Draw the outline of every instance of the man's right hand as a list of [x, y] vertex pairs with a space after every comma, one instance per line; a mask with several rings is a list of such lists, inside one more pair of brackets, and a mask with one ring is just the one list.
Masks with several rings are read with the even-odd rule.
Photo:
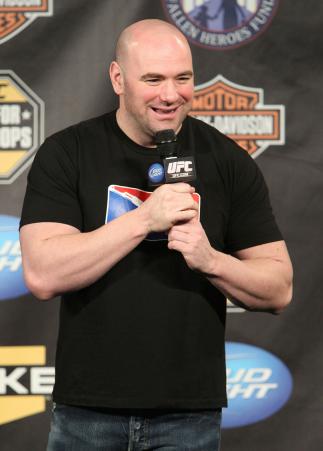
[[186, 183], [177, 183], [173, 184], [165, 184], [157, 188], [152, 194], [139, 208], [142, 214], [144, 214], [148, 225], [148, 233], [155, 232], [167, 231], [175, 224], [179, 222], [186, 222], [197, 216], [198, 212], [198, 205], [194, 200], [192, 195], [195, 190], [193, 187]]

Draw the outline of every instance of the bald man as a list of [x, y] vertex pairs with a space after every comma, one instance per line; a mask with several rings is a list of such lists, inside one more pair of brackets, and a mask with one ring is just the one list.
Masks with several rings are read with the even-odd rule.
[[[287, 250], [272, 213], [264, 180], [254, 161], [232, 141], [213, 128], [188, 116], [193, 96], [193, 70], [191, 53], [185, 37], [174, 27], [160, 20], [144, 20], [131, 25], [122, 32], [117, 43], [116, 56], [110, 67], [110, 79], [120, 102], [117, 110], [66, 129], [48, 138], [38, 151], [29, 175], [21, 222], [21, 246], [26, 283], [33, 294], [42, 301], [61, 295], [60, 323], [56, 359], [56, 378], [53, 396], [53, 414], [48, 451], [73, 450], [144, 450], [215, 451], [219, 449], [221, 410], [226, 404], [224, 340], [226, 297], [249, 310], [261, 310], [279, 314], [291, 300], [292, 269]], [[170, 128], [177, 134], [178, 154], [195, 157], [198, 179], [193, 183], [164, 184], [151, 188], [147, 175], [150, 165], [163, 160], [160, 150], [155, 144], [155, 133]]]

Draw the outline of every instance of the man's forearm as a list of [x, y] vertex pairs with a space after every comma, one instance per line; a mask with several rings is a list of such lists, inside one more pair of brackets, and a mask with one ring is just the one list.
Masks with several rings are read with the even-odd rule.
[[39, 299], [47, 300], [61, 293], [76, 290], [90, 285], [111, 269], [114, 265], [132, 251], [145, 237], [147, 233], [146, 225], [138, 209], [122, 216], [92, 232], [63, 234], [44, 239], [39, 242], [37, 252], [24, 258], [24, 269], [26, 281], [29, 288]]
[[291, 300], [292, 290], [292, 270], [290, 265], [284, 261], [277, 260], [270, 258], [260, 258], [241, 260], [232, 256], [214, 250], [210, 273], [207, 276], [208, 280], [228, 297], [232, 301], [242, 305], [251, 310], [266, 310], [274, 313], [278, 313], [286, 307]]

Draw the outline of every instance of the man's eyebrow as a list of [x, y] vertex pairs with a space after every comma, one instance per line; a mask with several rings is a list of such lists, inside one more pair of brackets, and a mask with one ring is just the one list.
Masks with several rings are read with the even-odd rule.
[[179, 78], [181, 76], [193, 76], [193, 72], [190, 70], [186, 71], [183, 71], [185, 72], [178, 74]]
[[[146, 73], [140, 77], [141, 80], [145, 80], [151, 78], [165, 78], [165, 76], [159, 73]], [[186, 71], [185, 71], [176, 75], [176, 77], [187, 76], [193, 76], [193, 72], [190, 70]]]
[[141, 76], [141, 80], [144, 80], [150, 78], [163, 78], [163, 75], [162, 75], [158, 73], [147, 73]]

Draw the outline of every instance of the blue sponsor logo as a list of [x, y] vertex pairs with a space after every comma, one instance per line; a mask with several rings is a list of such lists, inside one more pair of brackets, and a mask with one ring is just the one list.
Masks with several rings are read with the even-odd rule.
[[159, 163], [154, 163], [149, 167], [148, 174], [149, 181], [156, 184], [160, 183], [164, 181], [164, 167]]
[[231, 428], [249, 425], [268, 418], [282, 408], [287, 402], [291, 395], [293, 383], [291, 373], [284, 363], [276, 356], [260, 348], [242, 343], [226, 342], [227, 383], [228, 408], [223, 410], [222, 428]]
[[238, 47], [245, 44], [255, 38], [267, 28], [276, 12], [278, 6], [279, 0], [201, 0], [197, 1], [189, 0], [162, 0], [165, 11], [169, 18], [186, 36], [190, 41], [196, 44], [210, 49], [221, 50]]
[[8, 300], [14, 298], [27, 294], [28, 290], [24, 283], [20, 248], [19, 237], [19, 218], [5, 215], [0, 215], [0, 301]]

